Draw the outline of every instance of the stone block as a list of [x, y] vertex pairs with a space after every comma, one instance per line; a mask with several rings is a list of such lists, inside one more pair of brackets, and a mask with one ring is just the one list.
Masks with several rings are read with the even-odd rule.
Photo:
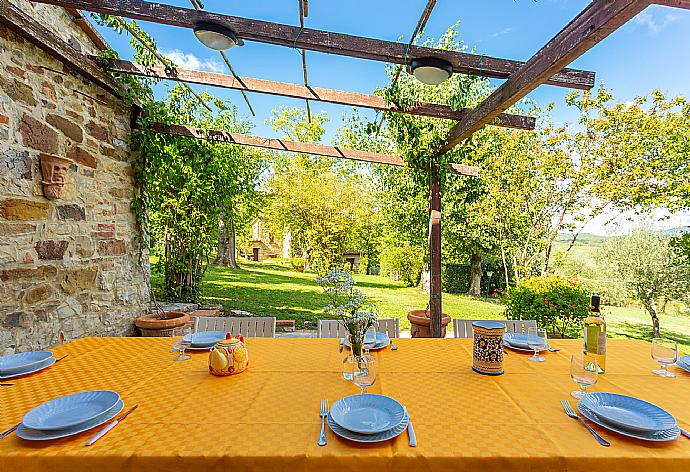
[[55, 128], [61, 131], [67, 137], [76, 142], [82, 142], [83, 138], [83, 132], [81, 127], [70, 119], [51, 113], [46, 116], [46, 121]]
[[67, 204], [63, 205], [59, 205], [57, 208], [58, 212], [58, 218], [62, 220], [68, 220], [66, 219], [75, 220], [85, 220], [85, 208], [76, 204]]
[[23, 78], [25, 78], [26, 71], [24, 69], [17, 67], [9, 65], [5, 67], [6, 71], [16, 76]]
[[16, 79], [11, 79], [7, 76], [2, 82], [2, 87], [10, 98], [15, 101], [24, 103], [32, 107], [36, 106], [37, 102], [33, 94], [33, 89], [28, 85]]
[[93, 121], [91, 121], [86, 125], [87, 133], [96, 139], [103, 142], [107, 142], [109, 138], [108, 130], [103, 126]]
[[33, 268], [20, 268], [1, 270], [0, 273], [0, 281], [5, 282], [25, 281], [29, 280], [36, 281], [48, 279], [51, 279], [57, 275], [57, 268], [51, 265], [46, 265]]
[[19, 131], [23, 138], [23, 142], [27, 147], [51, 154], [57, 154], [59, 142], [57, 132], [45, 124], [26, 113], [22, 117], [19, 126]]
[[18, 178], [30, 180], [32, 179], [32, 161], [27, 151], [12, 149], [8, 149], [0, 154], [0, 171], [4, 171], [5, 169]]
[[9, 128], [5, 126], [0, 126], [0, 141], [5, 141], [9, 139]]
[[116, 236], [115, 235], [114, 231], [99, 231], [95, 232], [92, 232], [92, 238], [97, 240], [104, 239], [112, 239]]
[[95, 282], [98, 272], [97, 267], [78, 267], [72, 268], [63, 271], [60, 284], [63, 291], [68, 294], [72, 294], [79, 289], [84, 290], [88, 290], [92, 288]]
[[0, 236], [14, 236], [35, 233], [36, 229], [36, 225], [32, 224], [22, 223], [0, 223]]
[[126, 253], [126, 246], [124, 240], [102, 240], [98, 242], [98, 247], [97, 251], [99, 255], [122, 255]]
[[35, 201], [17, 198], [10, 198], [0, 201], [0, 218], [16, 221], [37, 220], [42, 220], [47, 219], [49, 205], [44, 201]]
[[2, 325], [7, 328], [28, 328], [31, 323], [31, 317], [28, 313], [24, 312], [16, 312], [12, 313], [6, 314], [2, 320]]
[[115, 231], [115, 224], [111, 223], [99, 223], [98, 226], [98, 231]]
[[47, 240], [43, 241], [37, 241], [34, 247], [38, 255], [39, 259], [46, 260], [62, 260], [69, 244], [69, 242], [65, 240], [55, 241], [57, 240]]
[[0, 125], [4, 126], [8, 126], [9, 124], [9, 117], [6, 115], [0, 114]]
[[73, 159], [76, 163], [89, 167], [96, 169], [97, 165], [97, 161], [95, 157], [90, 153], [84, 149], [80, 147], [73, 147], [68, 150], [67, 155], [68, 158]]
[[53, 291], [52, 287], [44, 284], [34, 287], [30, 289], [26, 292], [25, 301], [30, 305], [49, 299], [52, 295]]

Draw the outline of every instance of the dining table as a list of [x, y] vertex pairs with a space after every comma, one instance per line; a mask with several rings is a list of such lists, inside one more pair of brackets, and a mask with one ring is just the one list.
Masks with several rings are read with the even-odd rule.
[[[377, 378], [367, 392], [393, 397], [407, 408], [416, 433], [417, 447], [410, 447], [406, 432], [391, 441], [364, 445], [343, 439], [326, 430], [327, 446], [317, 445], [321, 427], [319, 404], [325, 398], [330, 404], [346, 396], [359, 394], [359, 389], [342, 375], [344, 352], [339, 352], [339, 339], [277, 338], [246, 338], [250, 367], [241, 374], [223, 377], [209, 375], [207, 351], [194, 351], [186, 362], [173, 362], [171, 338], [133, 337], [86, 337], [53, 348], [54, 355], [69, 357], [45, 370], [12, 380], [13, 385], [0, 388], [0, 432], [14, 425], [32, 408], [54, 398], [81, 391], [104, 389], [119, 393], [127, 409], [138, 404], [138, 408], [91, 447], [84, 444], [98, 429], [51, 441], [26, 441], [12, 434], [0, 441], [0, 472], [104, 472], [312, 471], [316, 472], [499, 471], [666, 472], [690, 470], [690, 438], [658, 443], [629, 438], [591, 424], [612, 445], [602, 448], [580, 422], [565, 415], [559, 400], [577, 402], [569, 393], [579, 387], [570, 378], [570, 356], [582, 351], [582, 339], [549, 340], [559, 351], [545, 353], [546, 362], [529, 362], [527, 353], [509, 350], [504, 357], [504, 375], [484, 376], [472, 370], [473, 339], [396, 339], [397, 351], [387, 348], [372, 353], [377, 363]], [[669, 367], [678, 377], [671, 379], [656, 376], [648, 342], [628, 339], [609, 339], [605, 371], [591, 390], [626, 394], [652, 402], [673, 414], [681, 427], [690, 428], [690, 374], [675, 366]]]

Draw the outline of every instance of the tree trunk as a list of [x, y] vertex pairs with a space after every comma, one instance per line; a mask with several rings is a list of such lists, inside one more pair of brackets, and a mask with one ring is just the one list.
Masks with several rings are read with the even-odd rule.
[[470, 282], [469, 289], [467, 294], [471, 296], [481, 296], [481, 278], [483, 274], [481, 264], [481, 257], [477, 254], [471, 254], [470, 259]]
[[218, 246], [217, 257], [213, 264], [226, 266], [234, 269], [238, 268], [235, 256], [235, 237], [234, 224], [231, 217], [226, 218], [224, 214], [219, 215]]
[[660, 337], [660, 324], [658, 316], [656, 311], [656, 307], [654, 301], [650, 303], [644, 303], [645, 308], [651, 316], [653, 328], [653, 337]]

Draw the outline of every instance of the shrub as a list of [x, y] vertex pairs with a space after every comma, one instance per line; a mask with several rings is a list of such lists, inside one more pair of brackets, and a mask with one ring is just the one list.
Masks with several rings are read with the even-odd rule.
[[396, 246], [387, 248], [381, 255], [381, 271], [393, 279], [403, 281], [409, 286], [416, 286], [420, 279], [423, 259], [423, 252], [404, 243]]
[[513, 319], [524, 319], [536, 320], [539, 326], [550, 332], [564, 335], [582, 327], [584, 319], [588, 316], [589, 296], [579, 279], [556, 276], [536, 276], [524, 279], [508, 291], [506, 302], [508, 318]]
[[305, 259], [301, 257], [294, 257], [290, 259], [290, 261], [291, 269], [300, 272], [304, 272], [306, 263]]

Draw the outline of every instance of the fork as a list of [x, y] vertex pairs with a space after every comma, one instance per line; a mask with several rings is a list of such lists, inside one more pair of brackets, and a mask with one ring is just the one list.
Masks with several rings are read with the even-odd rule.
[[4, 432], [0, 433], [0, 439], [2, 439], [9, 435], [19, 427], [21, 423], [18, 423]]
[[569, 402], [566, 400], [560, 400], [561, 404], [565, 412], [569, 417], [573, 418], [578, 419], [585, 425], [592, 435], [596, 438], [600, 445], [607, 447], [611, 444], [603, 438], [588, 425], [580, 416], [576, 414]]
[[392, 351], [396, 351], [398, 349], [396, 345], [394, 343], [392, 339], [391, 341], [391, 349]]
[[321, 432], [317, 444], [320, 446], [325, 446], [327, 443], [325, 431], [325, 419], [328, 414], [329, 409], [328, 408], [328, 401], [324, 399], [320, 401], [320, 406], [321, 428]]

